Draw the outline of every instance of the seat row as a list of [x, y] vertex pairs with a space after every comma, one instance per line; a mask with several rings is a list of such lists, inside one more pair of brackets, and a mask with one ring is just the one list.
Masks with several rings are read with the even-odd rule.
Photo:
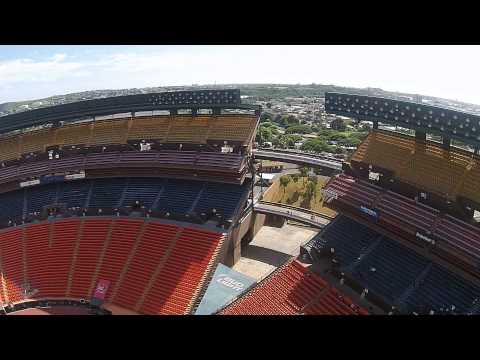
[[90, 299], [99, 280], [110, 282], [104, 301], [144, 314], [184, 314], [189, 312], [196, 298], [199, 288], [203, 286], [205, 275], [213, 265], [224, 240], [224, 234], [149, 220], [125, 218], [103, 218], [87, 217], [34, 224], [0, 231], [0, 262], [3, 281], [1, 295], [7, 304], [29, 299], [52, 298], [63, 298]]
[[221, 311], [221, 315], [298, 315], [302, 314], [315, 315], [367, 315], [367, 311], [359, 307], [346, 297], [341, 295], [335, 288], [329, 286], [327, 282], [295, 260], [285, 264], [247, 293]]
[[150, 168], [154, 170], [183, 171], [206, 174], [223, 174], [227, 179], [241, 177], [245, 170], [245, 160], [240, 154], [230, 154], [217, 152], [211, 153], [188, 151], [153, 151], [149, 152], [127, 151], [125, 152], [113, 152], [80, 154], [53, 160], [43, 160], [13, 165], [0, 168], [0, 183], [7, 183], [50, 174], [70, 171], [108, 169], [115, 169]]
[[454, 274], [442, 266], [432, 263], [426, 258], [388, 238], [374, 233], [363, 225], [344, 216], [340, 216], [309, 242], [307, 248], [317, 252], [319, 257], [330, 256], [339, 261], [341, 271], [371, 293], [380, 298], [386, 303], [400, 308], [406, 312], [429, 313], [431, 310], [438, 313], [454, 307], [456, 313], [467, 314], [480, 299], [480, 287]]
[[352, 156], [351, 160], [352, 164], [356, 162], [375, 166], [392, 171], [395, 178], [399, 180], [425, 190], [445, 197], [455, 199], [458, 195], [480, 203], [480, 186], [478, 180], [480, 172], [480, 160], [473, 154], [453, 148], [445, 151], [439, 144], [429, 143], [424, 144], [416, 142], [414, 138], [382, 131], [372, 131]]
[[53, 183], [30, 187], [6, 193], [0, 194], [0, 220], [6, 220], [10, 219], [18, 221], [34, 213], [40, 213], [45, 206], [58, 204], [67, 208], [96, 209], [116, 209], [133, 205], [137, 201], [147, 210], [170, 212], [174, 214], [207, 213], [214, 209], [226, 219], [230, 219], [248, 190], [247, 185], [242, 186], [238, 185], [174, 179], [150, 178], [114, 178], [112, 179], [78, 180], [66, 182]]
[[92, 122], [85, 122], [70, 124], [57, 128], [50, 128], [37, 130], [11, 136], [0, 138], [0, 161], [4, 161], [18, 159], [23, 154], [43, 152], [50, 146], [71, 146], [75, 145], [94, 146], [116, 144], [124, 144], [132, 140], [155, 140], [165, 143], [185, 143], [206, 144], [208, 140], [217, 141], [231, 141], [238, 142], [244, 145], [250, 141], [256, 126], [256, 117], [247, 115], [193, 116], [177, 115], [179, 116], [159, 116], [109, 120], [103, 120]]
[[411, 241], [415, 241], [420, 244], [432, 246], [433, 251], [438, 250], [460, 258], [476, 268], [480, 259], [480, 232], [478, 227], [455, 218], [449, 215], [442, 214], [437, 210], [406, 197], [386, 190], [380, 191], [378, 187], [365, 181], [356, 179], [344, 175], [340, 175], [331, 179], [325, 187], [326, 193], [334, 194], [329, 201], [331, 206], [348, 211], [374, 222], [390, 231], [397, 233]]

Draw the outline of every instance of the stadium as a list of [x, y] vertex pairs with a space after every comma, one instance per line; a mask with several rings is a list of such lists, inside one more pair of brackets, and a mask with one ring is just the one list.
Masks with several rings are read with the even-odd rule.
[[[281, 315], [476, 314], [480, 313], [480, 230], [474, 215], [480, 208], [480, 116], [418, 103], [342, 93], [325, 93], [325, 112], [373, 123], [371, 132], [346, 162], [311, 154], [256, 148], [254, 144], [262, 107], [242, 103], [239, 89], [214, 89], [119, 96], [53, 106], [2, 116], [0, 123], [0, 258], [2, 315], [26, 314], [171, 315]], [[330, 177], [321, 193], [335, 216], [270, 201], [264, 192], [257, 192], [258, 162], [264, 158], [321, 169]], [[285, 222], [285, 218], [315, 229], [317, 233], [298, 249], [299, 255], [289, 257], [260, 282], [233, 269], [245, 248], [266, 224]], [[412, 135], [384, 129], [384, 124], [410, 130]], [[471, 150], [454, 146], [459, 141]]]

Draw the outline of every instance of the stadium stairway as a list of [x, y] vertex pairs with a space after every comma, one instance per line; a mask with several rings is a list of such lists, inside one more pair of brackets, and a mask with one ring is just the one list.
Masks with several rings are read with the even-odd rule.
[[[135, 311], [139, 311], [143, 306], [145, 302], [146, 297], [151, 291], [155, 281], [165, 265], [167, 260], [170, 256], [177, 242], [181, 235], [181, 231], [177, 231], [176, 235], [170, 236], [169, 242], [165, 242], [164, 252], [160, 260], [156, 266], [141, 296], [135, 306]], [[152, 309], [153, 313], [157, 309]]]
[[118, 293], [119, 287], [123, 283], [125, 276], [128, 272], [130, 268], [134, 254], [136, 254], [140, 244], [141, 240], [144, 236], [145, 230], [147, 227], [147, 223], [143, 221], [139, 230], [135, 235], [135, 239], [133, 240], [133, 244], [123, 265], [120, 271], [118, 276], [118, 280], [113, 285], [111, 293], [109, 294], [108, 301], [112, 302], [112, 299], [115, 299]]

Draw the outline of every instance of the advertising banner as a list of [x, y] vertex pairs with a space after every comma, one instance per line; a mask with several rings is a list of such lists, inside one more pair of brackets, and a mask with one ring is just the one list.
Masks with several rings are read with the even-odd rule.
[[97, 284], [97, 286], [94, 293], [93, 298], [104, 300], [107, 292], [110, 285], [110, 281], [106, 280], [99, 280]]
[[216, 270], [204, 296], [196, 312], [196, 315], [209, 315], [214, 313], [246, 292], [256, 283], [255, 279], [249, 277], [233, 270], [223, 264], [219, 264]]

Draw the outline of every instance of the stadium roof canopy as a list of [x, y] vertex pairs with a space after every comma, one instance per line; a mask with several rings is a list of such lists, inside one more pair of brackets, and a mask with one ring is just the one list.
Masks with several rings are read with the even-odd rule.
[[95, 116], [118, 114], [117, 113], [163, 110], [186, 109], [233, 109], [254, 110], [257, 114], [260, 110], [260, 106], [255, 105], [241, 104], [240, 89], [212, 90], [206, 90], [166, 92], [130, 95], [89, 100], [41, 108], [0, 117], [0, 133], [53, 123]]
[[385, 98], [350, 94], [327, 92], [325, 95], [325, 112], [366, 121], [370, 121], [396, 125], [401, 127], [454, 139], [476, 146], [480, 146], [480, 116], [468, 113], [436, 106], [422, 104], [418, 103]]

